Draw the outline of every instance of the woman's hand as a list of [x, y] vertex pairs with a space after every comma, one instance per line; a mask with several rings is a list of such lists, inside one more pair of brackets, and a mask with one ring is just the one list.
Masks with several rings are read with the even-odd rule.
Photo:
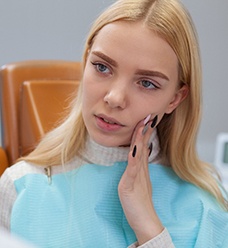
[[164, 229], [155, 211], [152, 200], [152, 188], [150, 179], [149, 175], [148, 164], [148, 157], [151, 151], [152, 147], [148, 143], [153, 130], [156, 125], [157, 117], [150, 121], [145, 125], [143, 121], [138, 124], [135, 130], [132, 140], [130, 151], [128, 158], [128, 164], [119, 184], [118, 189], [120, 200], [127, 219], [130, 225], [134, 231], [136, 235], [139, 245], [144, 243], [156, 236]]

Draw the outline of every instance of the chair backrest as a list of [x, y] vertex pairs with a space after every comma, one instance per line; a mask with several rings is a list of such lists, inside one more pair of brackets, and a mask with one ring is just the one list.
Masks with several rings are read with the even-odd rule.
[[27, 154], [32, 151], [42, 137], [46, 133], [52, 129], [60, 123], [67, 115], [70, 109], [71, 103], [75, 98], [78, 89], [79, 81], [74, 80], [33, 80], [31, 81], [25, 81], [22, 86], [20, 103], [19, 114], [19, 138], [20, 154], [23, 155]]
[[[1, 118], [3, 131], [2, 144], [6, 152], [8, 160], [10, 165], [14, 163], [21, 155], [26, 153], [26, 149], [31, 150], [36, 140], [40, 138], [40, 135], [51, 129], [50, 125], [54, 126], [54, 122], [59, 120], [59, 118], [54, 118], [49, 123], [49, 120], [54, 112], [43, 118], [41, 112], [45, 112], [49, 106], [54, 106], [51, 102], [51, 97], [57, 94], [60, 100], [55, 101], [61, 101], [64, 97], [68, 98], [67, 94], [77, 88], [77, 82], [81, 80], [81, 62], [61, 61], [46, 61], [28, 61], [9, 64], [3, 66], [0, 71], [0, 84], [1, 114], [2, 114]], [[63, 85], [65, 82], [67, 90], [62, 91], [62, 95], [55, 93], [61, 91], [61, 90], [54, 91], [55, 87], [63, 89]], [[40, 89], [46, 95], [45, 99], [40, 97]], [[46, 127], [44, 123], [44, 119], [50, 124]], [[53, 111], [61, 111], [57, 108], [52, 108]], [[33, 130], [37, 130], [37, 126], [39, 126], [39, 133]], [[32, 130], [36, 133], [31, 135]], [[47, 86], [43, 86], [46, 81]], [[56, 86], [50, 86], [51, 83]], [[44, 91], [46, 87], [47, 92]], [[50, 96], [46, 97], [48, 93]], [[39, 105], [44, 107], [39, 107]]]
[[0, 177], [1, 175], [8, 166], [9, 165], [7, 157], [5, 152], [3, 148], [1, 146], [0, 149]]

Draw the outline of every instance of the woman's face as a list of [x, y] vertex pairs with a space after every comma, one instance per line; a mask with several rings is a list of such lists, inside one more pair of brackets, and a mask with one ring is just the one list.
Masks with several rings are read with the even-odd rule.
[[83, 78], [83, 97], [82, 112], [85, 124], [89, 134], [94, 141], [101, 145], [108, 146], [122, 146], [130, 144], [132, 135], [137, 124], [151, 113], [151, 119], [158, 114], [160, 120], [165, 113], [171, 113], [183, 99], [186, 94], [187, 89], [178, 87], [178, 60], [174, 52], [167, 42], [162, 39], [146, 27], [141, 22], [135, 23], [119, 21], [105, 26], [100, 31], [96, 37], [88, 55]]

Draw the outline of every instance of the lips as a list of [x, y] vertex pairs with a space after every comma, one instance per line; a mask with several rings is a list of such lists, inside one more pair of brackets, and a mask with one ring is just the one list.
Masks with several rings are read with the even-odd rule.
[[119, 122], [115, 119], [102, 114], [98, 115], [95, 115], [96, 121], [96, 123], [99, 129], [100, 129], [107, 132], [112, 131], [116, 131], [122, 128], [124, 125]]
[[114, 122], [108, 120], [104, 118], [102, 118], [104, 122], [108, 123], [109, 124], [116, 124], [118, 123]]
[[108, 117], [104, 115], [96, 115], [96, 117], [101, 119], [108, 124], [114, 125], [125, 126], [123, 125], [115, 119], [110, 117]]

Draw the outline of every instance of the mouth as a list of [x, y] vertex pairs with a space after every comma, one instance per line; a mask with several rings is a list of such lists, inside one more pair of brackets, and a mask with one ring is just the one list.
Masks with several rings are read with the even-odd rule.
[[95, 115], [97, 126], [101, 129], [105, 131], [116, 131], [123, 127], [124, 127], [124, 125], [120, 123], [120, 122], [113, 118], [106, 116], [102, 114], [98, 115]]
[[96, 115], [94, 116], [100, 119], [106, 123], [112, 125], [114, 125], [125, 126], [113, 118], [105, 116], [106, 115]]
[[105, 123], [115, 125], [119, 125], [117, 122], [109, 120], [109, 119], [104, 118], [100, 117], [100, 119], [102, 119]]

